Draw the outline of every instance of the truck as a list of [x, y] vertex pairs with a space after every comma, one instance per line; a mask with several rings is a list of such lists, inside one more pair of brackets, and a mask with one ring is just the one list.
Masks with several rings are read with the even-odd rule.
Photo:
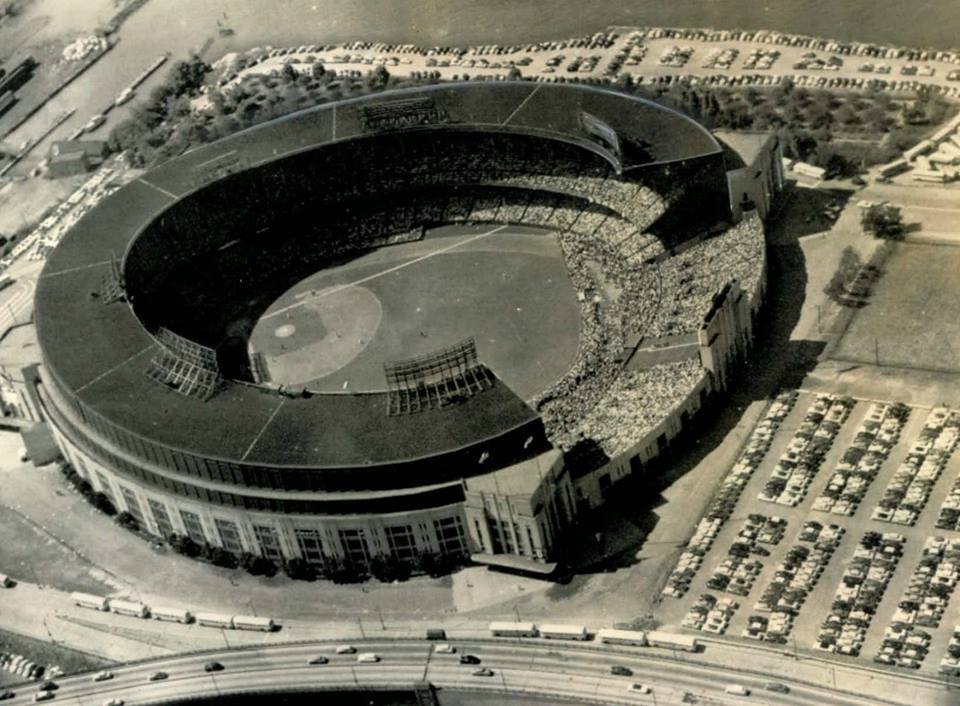
[[489, 630], [494, 637], [536, 637], [538, 633], [536, 625], [532, 623], [520, 622], [491, 622], [489, 625]]
[[549, 624], [549, 625], [540, 625], [539, 630], [540, 637], [550, 639], [555, 639], [574, 640], [581, 641], [589, 639], [589, 634], [585, 626], [579, 625]]

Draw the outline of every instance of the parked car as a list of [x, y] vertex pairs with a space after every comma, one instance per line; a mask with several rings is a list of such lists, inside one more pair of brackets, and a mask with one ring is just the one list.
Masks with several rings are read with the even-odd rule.
[[220, 663], [216, 661], [209, 661], [204, 666], [204, 672], [216, 672], [224, 670], [224, 666]]

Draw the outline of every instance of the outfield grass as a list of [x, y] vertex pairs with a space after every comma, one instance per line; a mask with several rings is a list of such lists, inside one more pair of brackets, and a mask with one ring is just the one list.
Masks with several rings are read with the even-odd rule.
[[[475, 335], [480, 358], [520, 396], [528, 399], [564, 374], [574, 360], [579, 338], [579, 307], [555, 236], [523, 229], [465, 228], [443, 228], [442, 236], [384, 248], [342, 266], [325, 270], [305, 279], [282, 295], [255, 327], [250, 344], [266, 356], [273, 383], [301, 384], [327, 391], [384, 390], [383, 362], [425, 354]], [[295, 325], [297, 333], [281, 338], [274, 334], [283, 325]]]
[[834, 353], [836, 359], [872, 364], [900, 367], [952, 372], [960, 371], [960, 323], [956, 314], [960, 307], [960, 247], [901, 243], [896, 245], [866, 306], [857, 312]]

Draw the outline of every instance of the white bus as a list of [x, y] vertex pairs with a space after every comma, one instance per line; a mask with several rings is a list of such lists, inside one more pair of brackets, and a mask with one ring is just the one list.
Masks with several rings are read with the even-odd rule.
[[142, 618], [146, 618], [149, 614], [149, 610], [147, 606], [142, 603], [133, 601], [129, 601], [118, 599], [110, 599], [109, 605], [112, 612], [118, 614]]
[[551, 639], [580, 640], [585, 640], [589, 639], [589, 635], [585, 626], [575, 625], [550, 624], [539, 626], [539, 633], [541, 637]]
[[175, 622], [186, 624], [190, 623], [193, 619], [192, 615], [189, 611], [181, 609], [166, 607], [153, 607], [150, 612], [152, 617], [157, 620]]
[[234, 620], [232, 616], [214, 613], [205, 613], [199, 612], [194, 615], [197, 625], [234, 629]]
[[270, 632], [276, 629], [276, 623], [270, 618], [265, 618], [250, 616], [243, 616], [239, 615], [233, 617], [233, 626], [237, 629]]
[[490, 622], [489, 629], [493, 636], [514, 637], [536, 637], [538, 633], [536, 625], [532, 623], [518, 622]]
[[673, 633], [656, 631], [651, 631], [647, 633], [647, 640], [649, 645], [655, 647], [661, 647], [685, 651], [694, 652], [698, 651], [701, 644], [695, 637]]
[[75, 592], [71, 594], [71, 600], [78, 606], [90, 608], [102, 611], [109, 611], [109, 602], [107, 598], [79, 592]]
[[648, 646], [647, 633], [643, 631], [624, 630], [616, 629], [602, 629], [598, 631], [597, 637], [599, 641], [605, 644], [625, 645], [644, 646]]

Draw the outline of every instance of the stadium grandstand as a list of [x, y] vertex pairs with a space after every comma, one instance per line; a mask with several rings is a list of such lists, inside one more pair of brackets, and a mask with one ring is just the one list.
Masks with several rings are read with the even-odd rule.
[[[559, 555], [559, 538], [579, 514], [601, 505], [616, 482], [661, 457], [698, 411], [725, 388], [750, 347], [767, 280], [762, 217], [748, 199], [772, 199], [782, 183], [776, 139], [758, 140], [747, 160], [759, 169], [731, 176], [722, 145], [704, 127], [656, 103], [594, 87], [505, 82], [444, 84], [379, 94], [302, 111], [189, 152], [152, 170], [98, 204], [52, 252], [37, 287], [36, 320], [45, 367], [36, 391], [64, 455], [80, 475], [158, 537], [179, 534], [238, 554], [248, 552], [279, 562], [297, 557], [317, 566], [367, 565], [380, 555], [407, 562], [426, 555], [448, 555], [538, 570]], [[532, 293], [530, 331], [517, 329], [505, 313], [483, 318], [482, 301], [456, 308], [475, 278], [490, 281], [486, 292], [523, 317], [526, 301], [510, 301], [511, 286]], [[555, 251], [559, 270], [538, 281], [529, 269], [508, 279], [509, 262]], [[548, 351], [558, 362], [548, 370], [538, 366]], [[475, 256], [458, 271], [458, 252]]]

